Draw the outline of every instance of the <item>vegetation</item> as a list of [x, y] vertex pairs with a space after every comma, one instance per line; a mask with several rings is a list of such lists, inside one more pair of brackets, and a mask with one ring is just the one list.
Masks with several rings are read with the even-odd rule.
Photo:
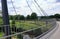
[[60, 18], [60, 14], [54, 14], [56, 15], [45, 16], [41, 16], [41, 20], [43, 18], [49, 18], [47, 19], [54, 18], [59, 19]]
[[3, 32], [0, 32], [0, 37], [2, 37], [4, 35]]
[[3, 20], [1, 16], [0, 18], [0, 25], [4, 24], [3, 23]]
[[[42, 33], [41, 28], [37, 29], [32, 31], [26, 32], [27, 34], [32, 35], [35, 37], [41, 35]], [[39, 32], [38, 33], [38, 31], [39, 31]]]
[[24, 15], [17, 15], [11, 16], [10, 14], [9, 18], [10, 16], [10, 20], [14, 20], [12, 19], [19, 20], [26, 20], [24, 19], [29, 20], [34, 20], [38, 19], [38, 18], [37, 14], [33, 12], [30, 17], [30, 15], [27, 15], [25, 18]]
[[[35, 21], [19, 21], [21, 22], [17, 21], [16, 20], [15, 25], [18, 29], [19, 27], [24, 29], [27, 30], [40, 27], [41, 26], [46, 23], [44, 23], [38, 22], [42, 24], [37, 25], [39, 24], [35, 23]], [[11, 25], [12, 25], [12, 24], [11, 23]], [[40, 26], [39, 27], [39, 25], [40, 25]]]
[[33, 20], [38, 18], [37, 14], [34, 12], [31, 14], [31, 19]]
[[[11, 15], [9, 17], [10, 18], [10, 26], [12, 30], [12, 35], [13, 33], [16, 33], [16, 30], [17, 32], [21, 32], [26, 30], [34, 29], [34, 28], [39, 28], [39, 29], [37, 29], [33, 31], [30, 31], [30, 32], [25, 32], [31, 35], [37, 36], [48, 30], [50, 28], [52, 27], [49, 24], [48, 27], [46, 28], [45, 24], [46, 25], [44, 21], [38, 21], [38, 17], [37, 14], [34, 12], [31, 15], [27, 15], [26, 17], [24, 15], [15, 15], [13, 16]], [[41, 16], [41, 19], [46, 19], [47, 18], [47, 19], [50, 19], [50, 18], [56, 18], [57, 19], [57, 18], [60, 18], [60, 15], [59, 14], [51, 15], [50, 16]], [[2, 17], [0, 17], [0, 24], [3, 24]], [[18, 38], [20, 38], [23, 37], [21, 35], [18, 35]], [[38, 27], [43, 26], [44, 27], [43, 30], [41, 28]], [[2, 32], [0, 36], [2, 36]], [[0, 31], [1, 32], [1, 30]], [[36, 33], [38, 33], [36, 34]], [[1, 29], [1, 28], [0, 28]], [[4, 29], [3, 29], [4, 30]], [[39, 31], [39, 32], [38, 32]]]
[[21, 20], [25, 20], [25, 17], [22, 15], [21, 14], [19, 19]]
[[27, 15], [26, 20], [31, 20], [31, 19], [30, 15]]

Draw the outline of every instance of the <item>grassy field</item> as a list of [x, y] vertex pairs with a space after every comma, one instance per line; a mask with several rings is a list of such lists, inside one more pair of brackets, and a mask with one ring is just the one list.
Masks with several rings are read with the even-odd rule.
[[2, 37], [4, 35], [3, 32], [0, 32], [0, 37]]
[[[22, 28], [26, 30], [27, 30], [40, 27], [40, 26], [44, 26], [45, 24], [45, 22], [37, 21], [17, 21], [16, 20], [15, 25], [17, 28]], [[12, 25], [12, 24], [11, 23], [11, 25]]]
[[[28, 30], [41, 27], [42, 25], [43, 27], [42, 32], [45, 32], [46, 31], [46, 27], [47, 29], [51, 28], [49, 23], [47, 27], [46, 26], [46, 22], [40, 21], [17, 21], [16, 19], [15, 24], [16, 28], [21, 28], [25, 30]], [[0, 32], [0, 37], [4, 36], [3, 35], [3, 34], [4, 33]], [[10, 25], [12, 28], [12, 22], [11, 24], [12, 21], [10, 19]], [[11, 38], [16, 38], [14, 37], [13, 37]]]

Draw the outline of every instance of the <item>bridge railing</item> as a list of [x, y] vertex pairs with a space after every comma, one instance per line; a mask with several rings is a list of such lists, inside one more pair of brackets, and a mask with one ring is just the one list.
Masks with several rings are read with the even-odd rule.
[[33, 39], [48, 39], [54, 34], [52, 33], [56, 33], [55, 32], [58, 28], [59, 26], [55, 20], [54, 23], [52, 19], [53, 24], [52, 22], [52, 27], [50, 29], [39, 36], [38, 36]]
[[[6, 29], [5, 28], [6, 28], [6, 26], [9, 26], [9, 25], [0, 25], [0, 39], [6, 39], [8, 38], [11, 37], [11, 39], [40, 39], [41, 38], [42, 39], [42, 38], [49, 38], [47, 37], [48, 35], [45, 34], [49, 33], [51, 30], [55, 29], [56, 26], [56, 20], [55, 19], [41, 20], [41, 23], [42, 21], [46, 24], [42, 26], [39, 25], [39, 21], [37, 21], [36, 25], [39, 26], [38, 28], [34, 28], [29, 30], [22, 30], [21, 28], [12, 27], [10, 26], [10, 31], [11, 31], [11, 34], [10, 35], [5, 35], [6, 32]], [[9, 27], [7, 27], [8, 29]], [[49, 34], [50, 37], [50, 34]], [[46, 35], [46, 36], [45, 36]]]

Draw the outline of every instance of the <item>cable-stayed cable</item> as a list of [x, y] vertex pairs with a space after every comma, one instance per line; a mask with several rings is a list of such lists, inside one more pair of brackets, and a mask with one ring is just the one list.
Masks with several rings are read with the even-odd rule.
[[42, 10], [41, 8], [36, 1], [36, 0], [33, 1], [38, 5], [38, 6], [44, 15], [46, 16], [46, 15]]
[[45, 16], [49, 16], [47, 14], [40, 6], [36, 1], [36, 0], [33, 1], [38, 5], [38, 6], [42, 12]]
[[[34, 0], [35, 2], [38, 6], [42, 12], [45, 16], [47, 15], [44, 11], [38, 4], [36, 1], [37, 0]], [[14, 5], [12, 0], [11, 1], [12, 5], [14, 10], [17, 16], [17, 12]], [[28, 6], [32, 12], [33, 12], [33, 11], [28, 3], [28, 1], [26, 0]], [[35, 5], [34, 3], [35, 7], [37, 6]], [[40, 14], [42, 15], [41, 12]]]
[[40, 11], [35, 4], [36, 3], [32, 3], [34, 4], [36, 8], [39, 12], [41, 15], [42, 17], [43, 15]]
[[32, 13], [33, 11], [28, 3], [28, 1], [26, 0], [26, 2], [31, 11]]
[[[32, 12], [33, 12], [33, 11], [28, 3], [28, 1], [26, 0], [28, 6]], [[37, 9], [39, 12], [41, 16], [43, 16], [38, 9]], [[35, 6], [35, 7], [37, 6], [33, 3]]]
[[[17, 16], [16, 16], [19, 21], [20, 18], [17, 13], [16, 9], [12, 0], [11, 0], [12, 6], [14, 10], [14, 11]], [[15, 17], [12, 19], [15, 20]]]
[[12, 0], [11, 1], [14, 11], [16, 14], [17, 16], [17, 12], [14, 5]]

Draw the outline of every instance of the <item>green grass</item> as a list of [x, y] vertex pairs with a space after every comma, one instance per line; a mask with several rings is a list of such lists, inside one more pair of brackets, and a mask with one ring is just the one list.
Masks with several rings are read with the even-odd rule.
[[17, 28], [22, 28], [26, 30], [37, 28], [44, 25], [46, 24], [44, 22], [40, 22], [39, 20], [39, 24], [37, 21], [16, 21], [15, 24]]
[[0, 17], [0, 24], [3, 24], [3, 21]]
[[2, 31], [1, 33], [0, 31], [0, 37], [4, 36], [3, 35]]
[[[33, 29], [36, 28], [40, 28], [38, 27], [43, 26], [42, 32], [45, 32], [46, 30], [46, 28], [49, 29], [51, 28], [51, 25], [49, 23], [47, 27], [46, 27], [46, 23], [42, 21], [17, 21], [16, 20], [15, 25], [17, 28], [21, 28], [27, 30]], [[3, 35], [2, 31], [1, 33], [0, 31], [0, 37], [4, 36]], [[11, 21], [10, 22], [10, 26], [11, 24], [12, 25]], [[12, 27], [13, 26], [11, 26], [11, 27]], [[14, 36], [14, 38], [15, 38], [15, 37]]]

